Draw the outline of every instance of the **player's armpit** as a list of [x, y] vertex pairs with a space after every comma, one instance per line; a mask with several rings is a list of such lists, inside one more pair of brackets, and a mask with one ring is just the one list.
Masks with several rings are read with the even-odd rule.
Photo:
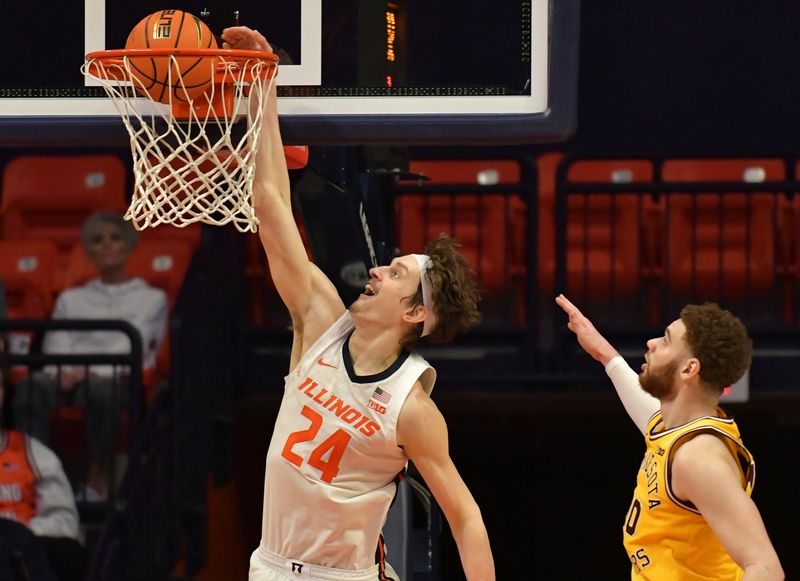
[[[345, 306], [334, 285], [316, 265], [309, 263], [311, 274], [311, 298], [302, 320], [296, 321], [293, 314], [293, 325], [295, 332], [296, 353], [293, 347], [292, 361], [290, 369], [294, 369], [295, 365], [310, 346], [341, 317], [345, 310]], [[296, 345], [299, 338], [300, 344]]]
[[757, 507], [744, 490], [741, 473], [729, 449], [719, 437], [709, 434], [702, 434], [685, 443], [675, 452], [671, 469], [672, 492], [679, 498], [690, 501], [700, 512], [727, 552], [745, 571], [744, 580], [782, 580], [784, 576], [778, 557], [771, 543]]
[[404, 449], [419, 471], [445, 515], [455, 538], [465, 573], [469, 581], [483, 580], [490, 581], [495, 579], [494, 566], [488, 536], [479, 508], [449, 456], [447, 428], [443, 417], [433, 402], [417, 382], [405, 402], [398, 421], [397, 442]]

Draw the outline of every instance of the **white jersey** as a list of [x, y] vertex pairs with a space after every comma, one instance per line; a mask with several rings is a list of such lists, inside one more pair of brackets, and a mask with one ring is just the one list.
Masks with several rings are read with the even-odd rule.
[[420, 355], [404, 352], [390, 368], [377, 375], [355, 376], [347, 343], [354, 327], [348, 310], [307, 351], [297, 366], [285, 379], [285, 391], [267, 455], [261, 547], [275, 555], [337, 569], [360, 570], [375, 566], [380, 533], [396, 489], [396, 478], [404, 471], [408, 458], [396, 441], [397, 420], [406, 397], [418, 379], [429, 394], [435, 380], [435, 371]]

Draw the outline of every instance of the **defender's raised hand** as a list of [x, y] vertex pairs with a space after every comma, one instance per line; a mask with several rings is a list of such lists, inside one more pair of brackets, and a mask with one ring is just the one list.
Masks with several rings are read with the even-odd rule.
[[569, 319], [567, 326], [576, 336], [579, 343], [584, 350], [596, 360], [605, 366], [611, 359], [619, 354], [614, 348], [597, 330], [588, 318], [584, 316], [578, 308], [562, 294], [556, 297], [555, 301], [564, 311], [568, 315]]

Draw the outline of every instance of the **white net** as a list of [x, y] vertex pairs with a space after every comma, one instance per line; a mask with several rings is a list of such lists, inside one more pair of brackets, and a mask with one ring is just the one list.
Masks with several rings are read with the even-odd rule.
[[156, 102], [156, 89], [148, 90], [132, 69], [131, 59], [127, 56], [119, 58], [88, 58], [82, 69], [85, 75], [98, 79], [117, 109], [130, 136], [135, 183], [130, 206], [125, 216], [140, 230], [164, 223], [181, 227], [197, 222], [221, 226], [231, 221], [240, 232], [256, 232], [258, 223], [252, 201], [255, 153], [262, 124], [262, 104], [275, 79], [276, 61], [265, 58], [233, 58], [222, 55], [204, 59], [200, 66], [211, 67], [207, 78], [215, 78], [206, 91], [187, 103], [179, 102], [175, 95], [188, 94], [176, 56], [161, 57], [170, 59], [168, 86], [174, 88], [161, 98], [164, 103]]

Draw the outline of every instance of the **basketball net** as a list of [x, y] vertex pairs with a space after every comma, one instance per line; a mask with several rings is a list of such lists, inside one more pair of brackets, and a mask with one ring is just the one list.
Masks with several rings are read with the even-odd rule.
[[[255, 170], [254, 162], [263, 120], [263, 103], [276, 79], [277, 57], [268, 53], [216, 49], [188, 51], [150, 51], [140, 49], [90, 53], [81, 71], [99, 81], [120, 115], [130, 137], [135, 181], [130, 207], [124, 216], [139, 230], [164, 224], [184, 227], [197, 221], [218, 226], [232, 222], [240, 232], [255, 232], [259, 223], [254, 211], [252, 189]], [[178, 101], [170, 91], [168, 104], [158, 103], [131, 69], [130, 56], [153, 54], [170, 59], [168, 85], [186, 90], [175, 55], [198, 56], [194, 53], [216, 57], [205, 59], [210, 67], [209, 76], [213, 81], [207, 90], [187, 103]], [[238, 127], [237, 120], [246, 115], [246, 126]]]

